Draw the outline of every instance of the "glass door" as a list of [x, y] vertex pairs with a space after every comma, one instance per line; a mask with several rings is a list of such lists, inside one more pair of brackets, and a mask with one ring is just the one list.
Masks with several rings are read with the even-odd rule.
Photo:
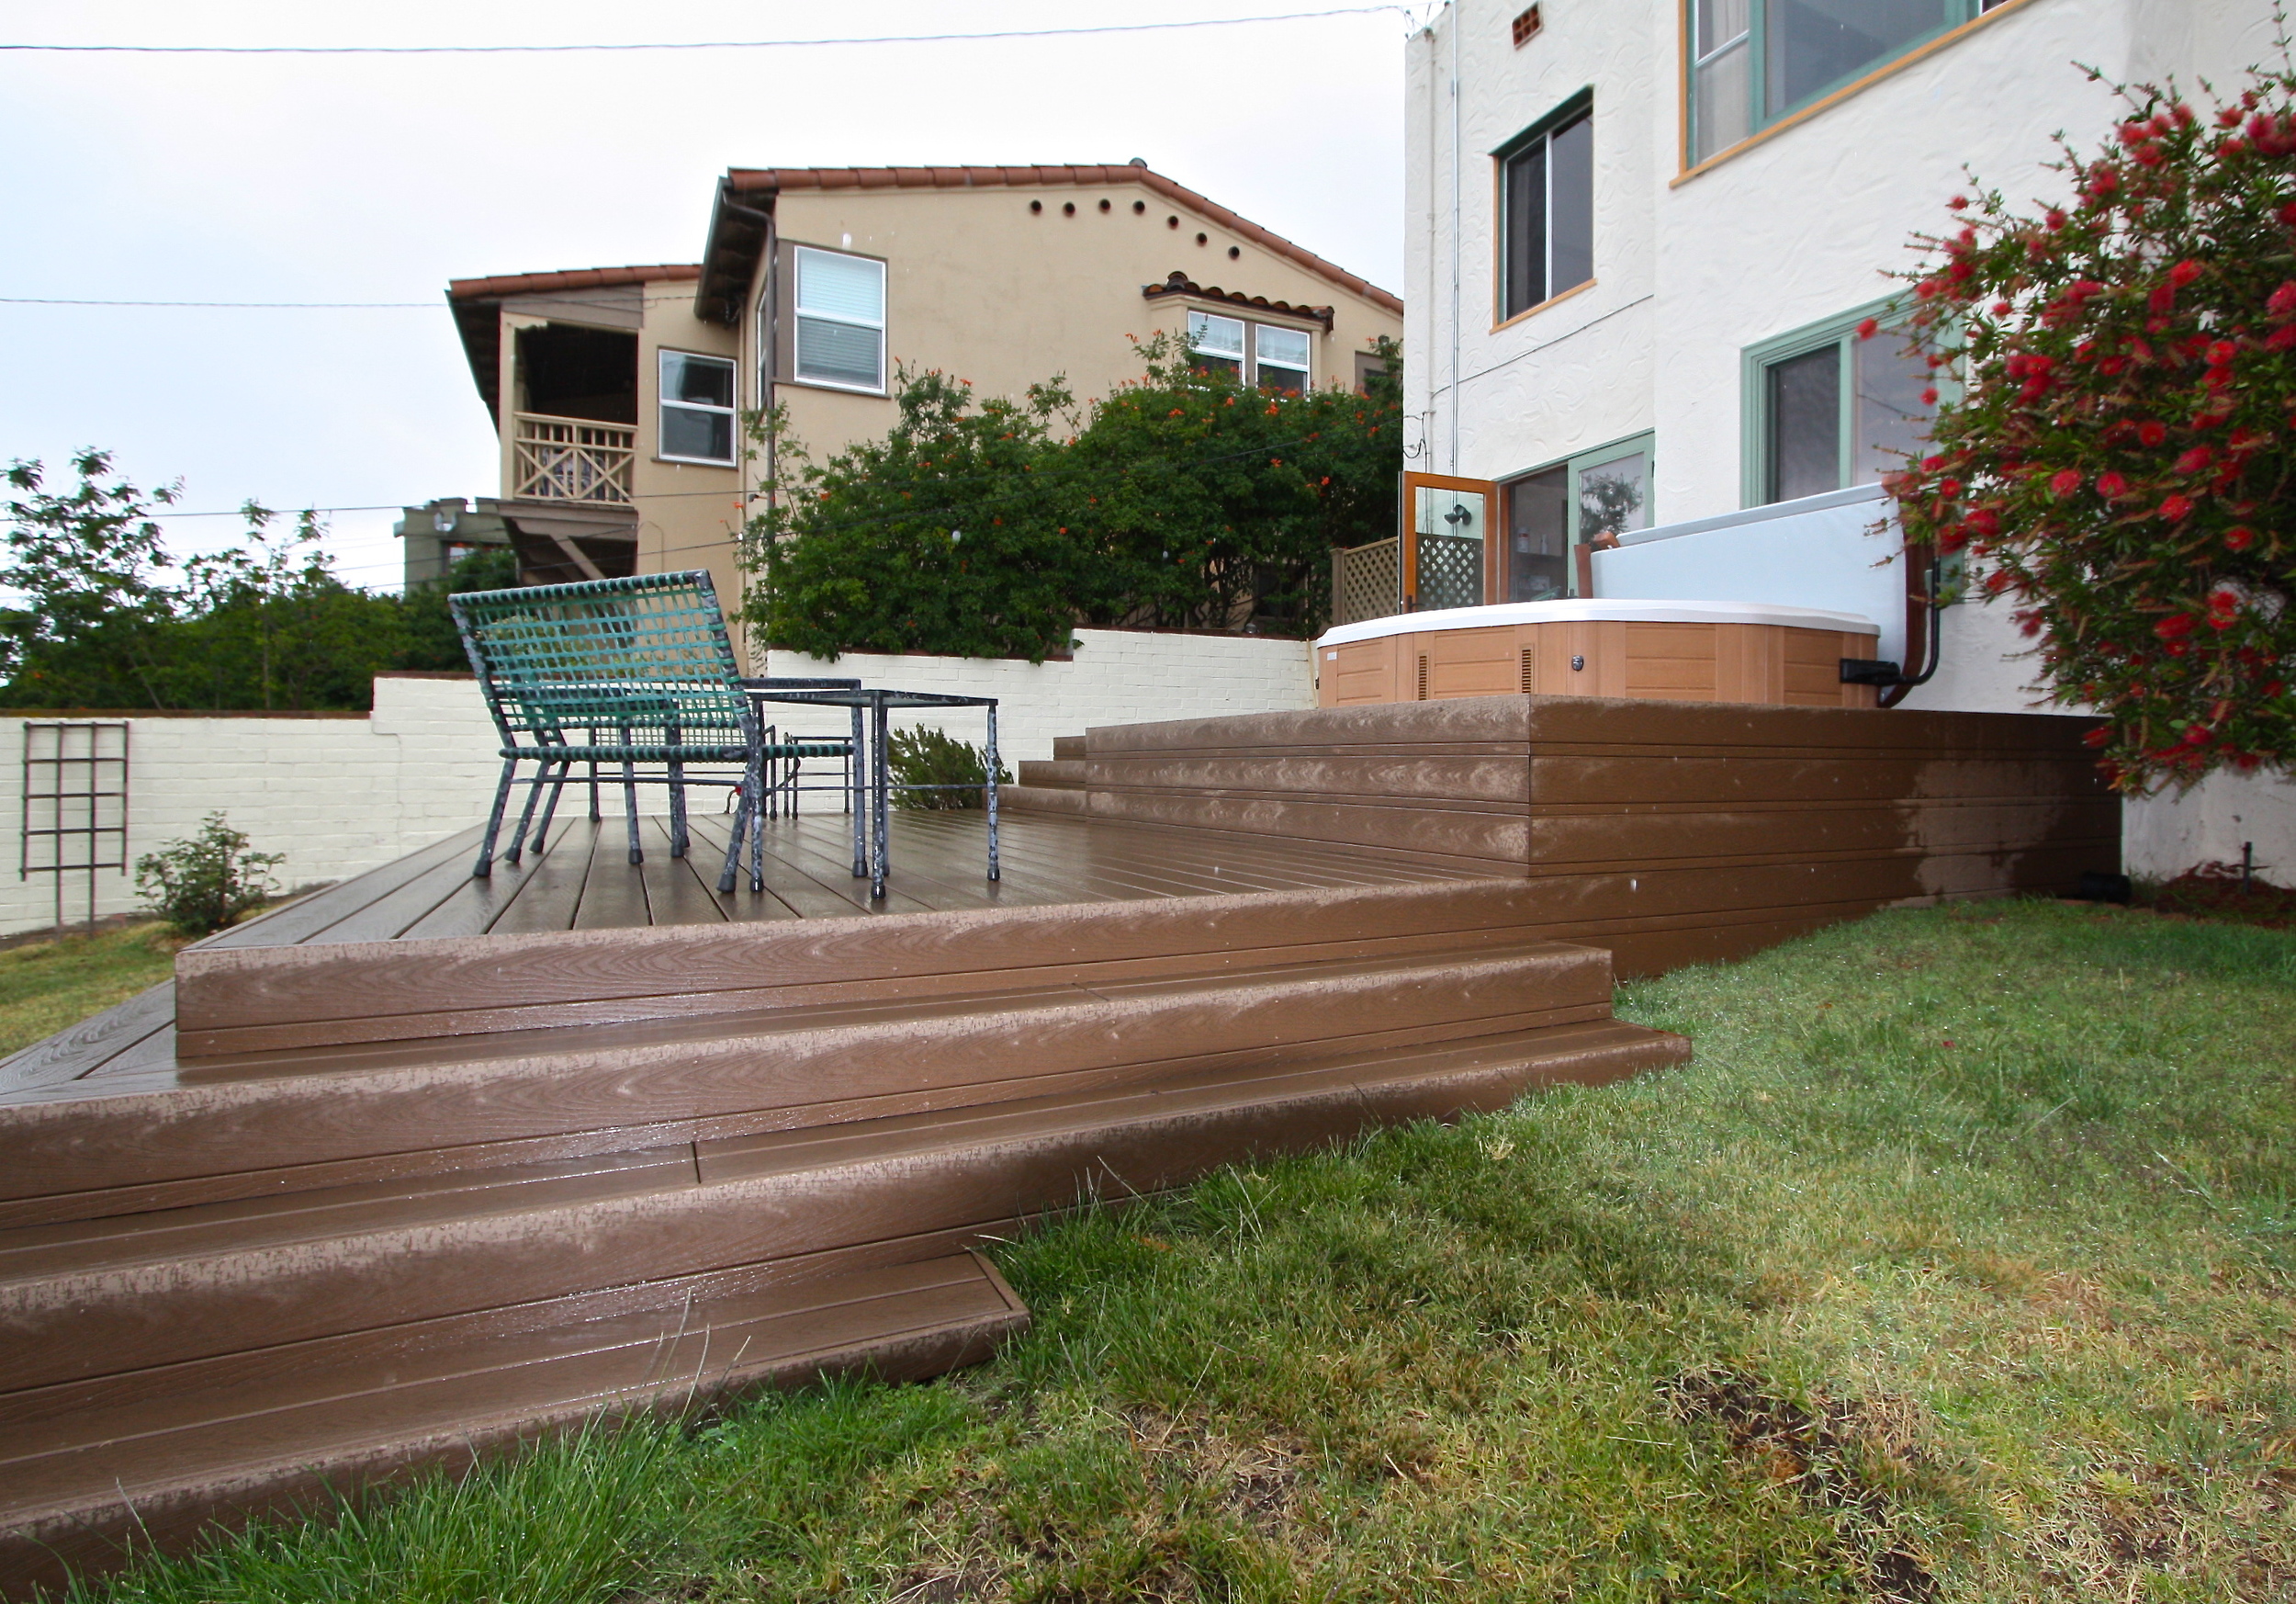
[[1505, 539], [1497, 546], [1504, 563], [1493, 590], [1509, 601], [1538, 601], [1586, 595], [1592, 591], [1591, 552], [1615, 546], [1622, 535], [1650, 527], [1651, 435], [1645, 435], [1573, 457], [1504, 484]]
[[1495, 501], [1495, 486], [1491, 482], [1406, 472], [1403, 485], [1404, 609], [1413, 611], [1480, 605], [1492, 599], [1486, 577], [1496, 570], [1489, 512]]

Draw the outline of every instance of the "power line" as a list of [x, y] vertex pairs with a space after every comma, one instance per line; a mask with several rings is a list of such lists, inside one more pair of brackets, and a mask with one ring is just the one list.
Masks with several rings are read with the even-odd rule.
[[105, 299], [51, 298], [0, 297], [0, 304], [118, 308], [300, 309], [305, 310], [437, 310], [442, 302], [309, 302]]
[[720, 50], [795, 49], [1002, 40], [1136, 34], [1394, 13], [1409, 18], [1413, 15], [1401, 4], [1380, 4], [1258, 16], [1028, 29], [809, 39], [603, 43], [520, 43], [484, 45], [339, 46], [264, 45], [260, 46], [0, 43], [0, 52], [265, 56], [388, 56], [668, 52]]

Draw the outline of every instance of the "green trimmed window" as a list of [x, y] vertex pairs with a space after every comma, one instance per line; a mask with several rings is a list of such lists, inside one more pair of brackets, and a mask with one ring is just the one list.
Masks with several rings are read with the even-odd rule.
[[[1750, 347], [1744, 356], [1743, 412], [1746, 430], [1743, 504], [1761, 505], [1878, 481], [1923, 443], [1941, 380], [1919, 356], [1907, 354], [1901, 311], [1882, 300]], [[1869, 318], [1877, 325], [1870, 338], [1858, 332]]]
[[1690, 85], [1691, 160], [1699, 163], [1860, 77], [2000, 6], [2009, 0], [1685, 0], [1693, 61]]
[[1591, 92], [1583, 91], [1492, 152], [1499, 170], [1500, 210], [1499, 320], [1511, 319], [1593, 277], [1593, 147]]
[[1505, 521], [1500, 594], [1506, 601], [1540, 601], [1580, 593], [1574, 547], [1606, 543], [1616, 535], [1649, 527], [1654, 435], [1644, 434], [1583, 453], [1504, 481], [1501, 488]]

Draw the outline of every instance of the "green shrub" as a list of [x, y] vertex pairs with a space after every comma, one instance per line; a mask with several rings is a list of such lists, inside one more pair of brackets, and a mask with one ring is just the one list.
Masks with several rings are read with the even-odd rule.
[[269, 870], [284, 861], [284, 854], [249, 852], [250, 837], [229, 827], [223, 813], [208, 814], [197, 836], [169, 842], [137, 862], [137, 888], [147, 906], [186, 935], [203, 935], [224, 928], [278, 893]]
[[[887, 762], [897, 786], [927, 786], [953, 788], [895, 791], [895, 805], [904, 808], [939, 810], [984, 808], [984, 789], [987, 781], [986, 756], [982, 750], [932, 728], [893, 731], [888, 740]], [[1011, 784], [1011, 774], [1000, 762], [996, 777], [999, 785]]]

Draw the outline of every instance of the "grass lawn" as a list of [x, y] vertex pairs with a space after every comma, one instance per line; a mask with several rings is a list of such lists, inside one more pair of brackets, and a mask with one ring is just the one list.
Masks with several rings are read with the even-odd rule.
[[171, 977], [174, 953], [183, 943], [163, 923], [139, 924], [90, 936], [71, 936], [0, 949], [0, 1056], [10, 1054], [73, 1025]]
[[993, 1365], [923, 1387], [834, 1386], [759, 1399], [713, 1421], [602, 1431], [373, 1505], [339, 1524], [262, 1532], [122, 1580], [109, 1597], [219, 1604], [237, 1600], [1042, 1599], [2292, 1598], [2296, 1585], [2296, 934], [2088, 907], [1995, 903], [1877, 916], [1755, 958], [1626, 988], [1620, 1012], [1694, 1037], [1694, 1065], [1610, 1089], [1540, 1096], [1499, 1117], [1379, 1134], [1341, 1151], [1221, 1174], [1169, 1201], [1075, 1216], [998, 1255], [1038, 1321]]

